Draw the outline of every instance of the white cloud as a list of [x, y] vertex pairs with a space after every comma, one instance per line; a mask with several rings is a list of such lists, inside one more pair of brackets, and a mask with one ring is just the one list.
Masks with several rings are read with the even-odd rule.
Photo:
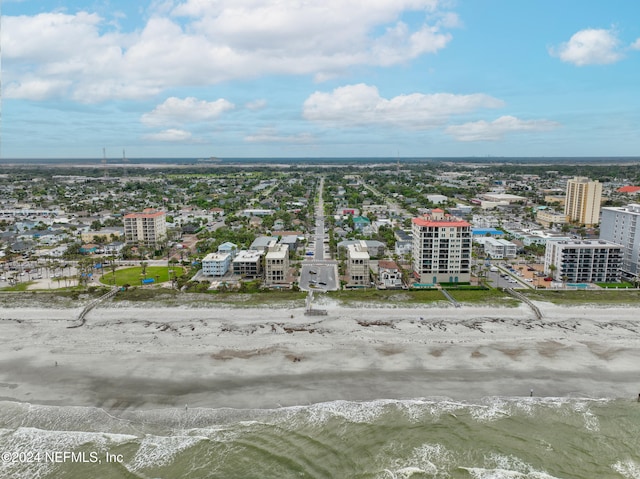
[[170, 97], [152, 111], [143, 115], [141, 119], [142, 123], [153, 126], [160, 125], [179, 124], [207, 121], [216, 119], [226, 111], [233, 109], [235, 106], [230, 102], [224, 99], [219, 99], [215, 101], [209, 102], [192, 97], [182, 99], [174, 97]]
[[619, 61], [623, 56], [619, 51], [620, 42], [617, 37], [614, 31], [602, 29], [587, 29], [576, 32], [568, 42], [563, 43], [556, 48], [551, 48], [549, 51], [551, 55], [559, 57], [562, 61], [581, 66], [599, 64], [610, 64]]
[[640, 50], [640, 38], [639, 38], [629, 46], [631, 47], [629, 48], [636, 50]]
[[258, 100], [251, 101], [246, 103], [245, 106], [248, 110], [259, 110], [265, 108], [268, 102], [264, 99], [256, 99]]
[[143, 139], [155, 141], [168, 142], [182, 142], [193, 143], [194, 141], [191, 133], [187, 131], [179, 129], [168, 129], [163, 131], [155, 133], [144, 135]]
[[482, 120], [458, 125], [452, 125], [446, 128], [446, 132], [454, 137], [459, 141], [496, 141], [502, 139], [505, 134], [515, 132], [524, 132], [545, 131], [557, 128], [561, 125], [548, 120], [524, 120], [511, 116], [503, 116], [491, 122]]
[[21, 83], [9, 83], [4, 89], [3, 93], [5, 97], [12, 98], [39, 100], [45, 100], [54, 96], [64, 95], [72, 82], [62, 80], [32, 79], [25, 78]]
[[482, 108], [497, 108], [503, 106], [503, 101], [484, 94], [457, 95], [448, 93], [425, 94], [415, 93], [407, 95], [402, 95], [387, 99], [381, 97], [376, 87], [363, 84], [357, 84], [337, 88], [330, 93], [314, 92], [303, 104], [303, 115], [305, 119], [323, 123], [329, 126], [352, 126], [378, 124], [383, 125], [394, 125], [414, 129], [425, 129], [437, 127], [445, 123], [450, 116], [467, 113]]
[[[123, 33], [113, 29], [109, 21], [93, 13], [45, 13], [32, 16], [3, 16], [2, 34], [4, 83], [14, 85], [14, 91], [31, 78], [69, 82], [68, 96], [78, 101], [90, 103], [114, 99], [149, 98], [173, 87], [207, 85], [237, 79], [245, 79], [271, 74], [315, 75], [317, 79], [335, 77], [355, 66], [369, 65], [385, 66], [406, 62], [425, 54], [435, 53], [445, 47], [452, 37], [447, 30], [458, 25], [456, 14], [440, 7], [440, 0], [311, 0], [303, 2], [289, 2], [278, 0], [186, 0], [181, 2], [161, 1], [151, 5], [149, 18], [143, 27], [131, 33]], [[423, 15], [422, 21], [412, 28], [400, 20], [407, 11]], [[50, 91], [51, 95], [60, 96], [61, 92]]]
[[256, 134], [246, 136], [244, 141], [252, 143], [294, 143], [303, 144], [310, 143], [314, 141], [313, 135], [306, 133], [302, 133], [295, 135], [281, 135], [274, 129], [268, 128], [262, 130]]

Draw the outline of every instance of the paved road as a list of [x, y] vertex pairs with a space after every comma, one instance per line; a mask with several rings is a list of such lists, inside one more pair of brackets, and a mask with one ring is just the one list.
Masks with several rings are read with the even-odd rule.
[[324, 250], [324, 238], [325, 232], [323, 194], [324, 178], [320, 178], [318, 200], [316, 208], [316, 222], [315, 231], [313, 236], [315, 244], [314, 251], [314, 257], [306, 257], [302, 264], [299, 285], [301, 290], [322, 292], [323, 291], [330, 291], [339, 289], [339, 283], [337, 262], [329, 258], [325, 259]]

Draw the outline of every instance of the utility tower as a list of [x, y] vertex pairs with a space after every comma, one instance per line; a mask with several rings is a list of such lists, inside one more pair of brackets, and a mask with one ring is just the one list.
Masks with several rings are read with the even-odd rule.
[[123, 178], [127, 179], [127, 168], [128, 160], [125, 153], [125, 151], [123, 148], [123, 157], [122, 161], [123, 165]]
[[103, 156], [102, 163], [101, 161], [104, 171], [103, 175], [105, 179], [106, 178], [108, 177], [107, 164], [106, 152], [106, 148], [103, 147]]

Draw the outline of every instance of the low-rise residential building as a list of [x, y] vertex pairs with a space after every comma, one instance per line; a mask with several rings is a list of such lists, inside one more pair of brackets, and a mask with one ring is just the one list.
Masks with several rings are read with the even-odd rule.
[[587, 283], [598, 282], [610, 283], [620, 281], [622, 260], [622, 245], [604, 240], [572, 240], [564, 241], [552, 240], [547, 242], [545, 252], [545, 261], [544, 270], [546, 274], [558, 281], [563, 281], [571, 283]]
[[235, 258], [236, 254], [237, 256], [238, 249], [237, 245], [233, 243], [229, 242], [224, 242], [218, 246], [217, 251], [219, 253], [228, 253], [231, 255], [231, 259]]
[[217, 252], [208, 254], [202, 261], [202, 275], [209, 276], [220, 277], [226, 275], [230, 268], [232, 260], [232, 254]]
[[241, 214], [241, 215], [246, 217], [259, 216], [269, 216], [274, 214], [276, 210], [270, 209], [244, 209]]
[[394, 235], [396, 240], [395, 247], [395, 254], [401, 257], [412, 253], [413, 244], [411, 234], [403, 230], [395, 230]]
[[517, 246], [511, 242], [501, 238], [497, 239], [492, 237], [484, 237], [486, 238], [481, 238], [484, 248], [485, 253], [490, 257], [494, 259], [515, 258], [517, 254]]
[[265, 256], [265, 285], [270, 287], [288, 285], [289, 262], [288, 247], [286, 244], [274, 244], [276, 245], [270, 246]]
[[366, 247], [370, 257], [385, 257], [386, 244], [376, 240], [343, 240], [337, 244], [338, 251], [342, 254], [346, 253], [347, 249], [350, 245], [358, 244], [362, 244]]
[[346, 267], [347, 275], [347, 287], [366, 287], [370, 286], [370, 258], [365, 241], [360, 241], [353, 244], [348, 245], [347, 250], [347, 263]]
[[370, 221], [367, 217], [359, 216], [355, 216], [353, 219], [354, 230], [357, 231], [362, 231], [366, 228], [370, 226]]
[[118, 241], [114, 241], [103, 246], [105, 247], [103, 247], [105, 255], [119, 255], [122, 251], [126, 243]]
[[262, 276], [263, 267], [262, 266], [262, 258], [264, 253], [261, 251], [250, 250], [252, 251], [241, 250], [232, 261], [233, 273], [246, 278], [257, 278]]
[[255, 251], [266, 252], [269, 248], [277, 243], [278, 238], [273, 236], [260, 236], [255, 239], [251, 244], [249, 249]]
[[105, 238], [108, 240], [115, 240], [121, 238], [123, 235], [123, 228], [106, 228], [102, 230], [82, 232], [80, 236], [83, 242], [94, 242], [98, 238]]
[[378, 263], [378, 287], [381, 289], [400, 289], [404, 286], [402, 278], [402, 273], [395, 261], [385, 260], [380, 260]]
[[87, 244], [83, 244], [78, 251], [82, 254], [94, 254], [98, 252], [100, 247], [99, 245], [91, 243]]

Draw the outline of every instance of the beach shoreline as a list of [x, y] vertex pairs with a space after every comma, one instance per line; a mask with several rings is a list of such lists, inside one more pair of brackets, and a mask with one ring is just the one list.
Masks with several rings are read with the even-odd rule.
[[536, 303], [545, 317], [539, 321], [526, 304], [515, 308], [465, 305], [460, 308], [437, 306], [417, 307], [345, 307], [329, 300], [317, 306], [327, 310], [327, 316], [306, 316], [300, 307], [229, 308], [219, 307], [170, 307], [109, 303], [91, 310], [83, 327], [69, 329], [82, 308], [4, 307], [0, 313], [0, 400], [64, 406], [90, 406], [112, 411], [166, 408], [219, 408], [264, 409], [340, 400], [359, 401], [443, 396], [457, 400], [475, 400], [488, 396], [526, 396], [636, 398], [640, 389], [640, 307], [562, 307], [548, 303]]

